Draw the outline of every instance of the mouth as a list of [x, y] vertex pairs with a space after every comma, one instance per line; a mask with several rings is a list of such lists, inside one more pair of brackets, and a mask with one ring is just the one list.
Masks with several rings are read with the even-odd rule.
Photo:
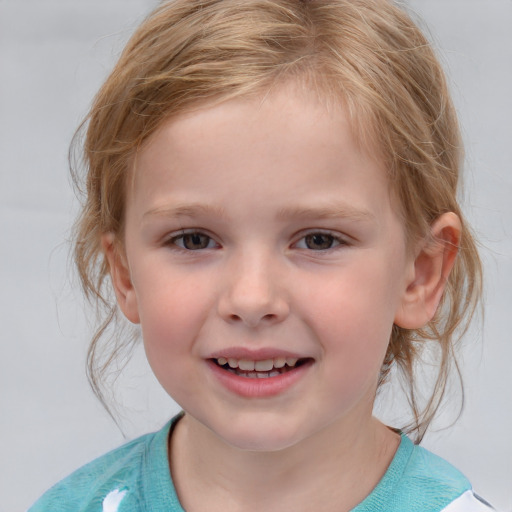
[[237, 376], [252, 379], [266, 379], [280, 376], [293, 370], [311, 361], [311, 358], [307, 358], [277, 357], [272, 359], [258, 360], [252, 360], [229, 358], [220, 357], [211, 359], [211, 361], [224, 370]]

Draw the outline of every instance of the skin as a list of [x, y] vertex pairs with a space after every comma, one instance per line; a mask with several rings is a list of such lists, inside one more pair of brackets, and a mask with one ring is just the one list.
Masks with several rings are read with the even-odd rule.
[[[330, 111], [314, 99], [288, 85], [262, 99], [235, 99], [167, 121], [138, 155], [127, 200], [124, 246], [110, 233], [102, 238], [121, 309], [130, 321], [141, 324], [147, 357], [162, 387], [187, 411], [171, 438], [171, 471], [182, 504], [187, 511], [204, 510], [242, 511], [311, 510], [350, 510], [368, 495], [387, 469], [399, 443], [398, 435], [371, 416], [377, 383], [393, 323], [409, 328], [421, 327], [433, 316], [455, 257], [460, 231], [459, 219], [451, 212], [440, 217], [431, 228], [438, 243], [407, 249], [403, 224], [391, 199], [385, 171], [376, 152], [364, 152], [356, 145], [342, 107]], [[310, 364], [293, 385], [271, 397], [243, 397], [224, 386], [211, 369], [211, 358], [235, 349], [245, 351], [285, 351], [308, 360]]]

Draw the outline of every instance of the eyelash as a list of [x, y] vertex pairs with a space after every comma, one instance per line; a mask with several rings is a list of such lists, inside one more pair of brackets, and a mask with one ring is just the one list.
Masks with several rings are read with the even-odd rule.
[[[298, 241], [293, 244], [293, 247], [303, 250], [310, 250], [316, 252], [323, 252], [335, 249], [341, 246], [345, 246], [349, 245], [346, 239], [330, 232], [316, 231], [312, 231], [302, 236]], [[200, 231], [188, 231], [171, 237], [165, 244], [168, 245], [173, 246], [181, 250], [191, 252], [217, 248], [219, 245], [212, 237]], [[206, 246], [193, 249], [186, 247], [187, 243], [187, 237], [203, 237], [207, 239]], [[314, 249], [308, 246], [308, 242], [313, 240], [316, 237], [323, 237], [328, 239], [327, 244], [330, 246], [321, 248]], [[304, 242], [303, 247], [298, 246], [303, 240]], [[211, 245], [213, 241], [214, 246]]]

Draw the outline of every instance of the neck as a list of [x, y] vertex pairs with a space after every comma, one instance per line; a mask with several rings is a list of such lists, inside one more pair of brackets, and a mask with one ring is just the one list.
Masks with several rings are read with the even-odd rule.
[[171, 472], [182, 505], [189, 512], [204, 510], [230, 512], [244, 511], [311, 510], [310, 504], [315, 503], [315, 509], [325, 511], [340, 511], [352, 509], [368, 495], [382, 477], [390, 463], [399, 444], [399, 436], [373, 418], [358, 425], [344, 425], [342, 421], [336, 422], [317, 434], [289, 448], [273, 452], [246, 451], [230, 446], [188, 414], [176, 426], [171, 441]]

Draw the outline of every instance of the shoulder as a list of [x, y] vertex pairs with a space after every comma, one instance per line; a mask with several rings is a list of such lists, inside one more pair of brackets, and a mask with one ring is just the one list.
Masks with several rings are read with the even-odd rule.
[[[146, 482], [152, 482], [172, 492], [173, 488], [168, 468], [166, 442], [171, 424], [170, 421], [161, 431], [142, 436], [104, 455], [82, 467], [47, 491], [29, 510], [29, 512], [55, 512], [101, 511], [144, 510], [150, 491]], [[123, 507], [118, 506], [122, 501]]]
[[493, 510], [491, 506], [475, 494], [468, 479], [457, 469], [444, 459], [419, 446], [414, 446], [407, 470], [404, 476], [406, 481], [427, 501], [436, 502], [445, 507], [438, 509], [443, 512], [489, 512]]
[[447, 461], [424, 448], [413, 444], [408, 438], [404, 437], [402, 442], [412, 446], [409, 459], [404, 469], [404, 478], [416, 487], [420, 487], [425, 489], [425, 491], [431, 489], [438, 494], [448, 493], [452, 492], [461, 494], [471, 488], [470, 482], [462, 473]]
[[474, 495], [470, 482], [462, 473], [444, 459], [421, 447], [413, 444], [406, 436], [402, 434], [402, 440], [393, 460], [381, 481], [373, 491], [353, 512], [368, 512], [376, 510], [385, 510], [393, 512], [487, 512], [493, 509]]
[[128, 485], [133, 489], [138, 487], [144, 456], [155, 434], [148, 434], [126, 444], [104, 455], [80, 468], [54, 486], [42, 496], [28, 512], [35, 512], [55, 510], [61, 511], [96, 510], [101, 511], [103, 507], [103, 500], [114, 490], [118, 489], [118, 499], [122, 497], [123, 488]]

